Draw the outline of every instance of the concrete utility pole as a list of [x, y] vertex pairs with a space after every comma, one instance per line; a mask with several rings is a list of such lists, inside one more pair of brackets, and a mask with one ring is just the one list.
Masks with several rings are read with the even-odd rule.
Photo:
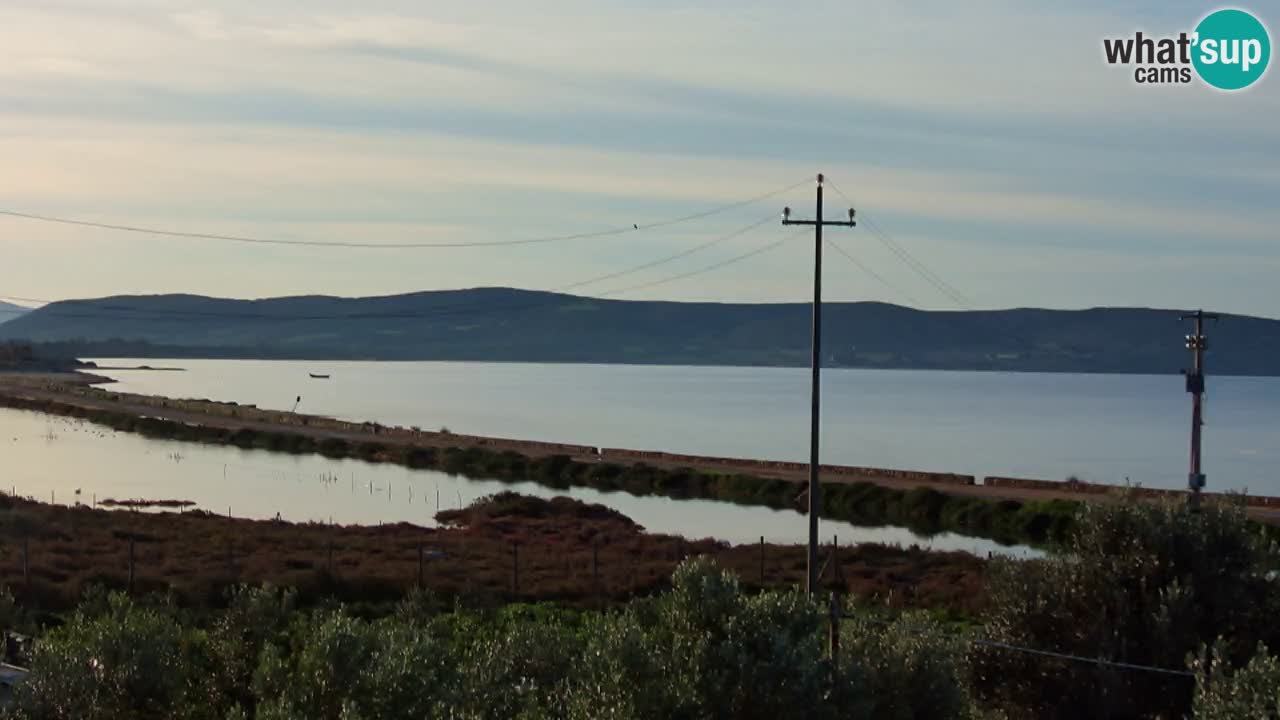
[[1203, 422], [1202, 397], [1205, 387], [1203, 354], [1207, 348], [1207, 339], [1203, 333], [1203, 320], [1218, 320], [1218, 315], [1206, 314], [1202, 309], [1195, 312], [1182, 315], [1181, 320], [1195, 320], [1194, 333], [1185, 337], [1185, 347], [1192, 352], [1193, 366], [1191, 370], [1185, 371], [1187, 392], [1191, 393], [1193, 398], [1190, 455], [1190, 467], [1188, 485], [1191, 492], [1188, 501], [1192, 508], [1200, 507], [1201, 491], [1207, 482], [1201, 468], [1201, 430]]
[[808, 486], [808, 514], [809, 526], [807, 560], [806, 592], [812, 598], [817, 589], [818, 581], [818, 520], [821, 510], [821, 493], [818, 474], [820, 463], [819, 452], [820, 399], [821, 337], [822, 324], [821, 319], [822, 247], [822, 230], [825, 225], [851, 227], [856, 226], [854, 209], [848, 209], [848, 221], [829, 221], [823, 219], [823, 174], [817, 174], [815, 220], [794, 220], [790, 218], [791, 208], [784, 208], [782, 225], [812, 225], [815, 230], [814, 298], [812, 308], [811, 387], [811, 421], [810, 456]]

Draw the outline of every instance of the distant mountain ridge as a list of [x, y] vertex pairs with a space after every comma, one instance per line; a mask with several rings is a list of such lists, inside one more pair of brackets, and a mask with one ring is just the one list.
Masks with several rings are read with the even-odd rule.
[[0, 301], [0, 324], [7, 322], [23, 315], [31, 311], [31, 308]]
[[[801, 366], [809, 363], [810, 308], [807, 303], [742, 304], [609, 300], [506, 288], [482, 288], [362, 298], [307, 296], [244, 300], [185, 295], [125, 296], [53, 303], [0, 325], [0, 338], [59, 344], [81, 355], [500, 361]], [[1188, 326], [1178, 322], [1178, 311], [1141, 308], [1099, 308], [1080, 310], [925, 311], [876, 302], [824, 304], [824, 364], [835, 367], [863, 367], [1032, 371], [1178, 373], [1188, 362], [1182, 339]], [[1280, 376], [1280, 320], [1226, 314], [1209, 328], [1211, 340], [1208, 362], [1213, 373]]]

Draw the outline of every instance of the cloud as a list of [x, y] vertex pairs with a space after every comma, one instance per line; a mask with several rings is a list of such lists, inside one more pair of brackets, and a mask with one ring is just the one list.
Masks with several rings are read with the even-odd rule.
[[[0, 9], [0, 194], [23, 209], [258, 234], [368, 238], [535, 236], [672, 216], [752, 195], [824, 170], [890, 229], [946, 259], [945, 270], [987, 289], [984, 304], [1037, 304], [1037, 278], [1062, 289], [1054, 303], [1092, 303], [1094, 289], [1128, 297], [1133, 287], [1163, 293], [1152, 280], [1112, 286], [1085, 283], [1089, 262], [1047, 266], [1039, 260], [1068, 252], [1113, 254], [1131, 276], [1141, 266], [1184, 278], [1165, 258], [1223, 256], [1200, 280], [1226, 303], [1258, 303], [1239, 281], [1277, 256], [1274, 157], [1280, 150], [1275, 82], [1230, 97], [1193, 87], [1142, 90], [1099, 58], [1101, 38], [1142, 28], [1174, 32], [1196, 19], [1191, 7], [1033, 6], [1013, 2], [818, 3], [801, 14], [782, 3], [556, 1], [534, 5], [506, 1], [423, 8], [412, 2], [208, 3], [156, 0], [139, 3], [16, 0]], [[110, 278], [75, 277], [75, 281], [144, 291], [160, 277], [234, 295], [298, 292], [342, 282], [368, 290], [495, 283], [536, 287], [647, 258], [777, 209], [781, 199], [635, 246], [423, 261], [429, 272], [410, 272], [403, 258], [303, 259], [283, 252], [260, 264], [246, 248], [188, 248], [214, 269], [252, 262], [253, 270], [216, 274], [167, 251], [146, 258], [162, 272], [121, 271]], [[771, 273], [792, 260], [771, 254], [686, 289], [673, 284], [661, 292], [760, 299], [789, 297]], [[32, 290], [71, 283], [61, 256], [44, 257], [31, 241]], [[72, 232], [36, 231], [4, 220], [0, 230], [55, 247], [110, 240]], [[808, 187], [784, 199], [802, 208], [811, 202]], [[1070, 300], [1071, 277], [1091, 289]], [[981, 261], [985, 275], [972, 276], [964, 263]], [[1019, 268], [1017, 277], [998, 279], [1001, 268]], [[907, 274], [914, 295], [929, 290]], [[875, 257], [886, 273], [894, 258]]]

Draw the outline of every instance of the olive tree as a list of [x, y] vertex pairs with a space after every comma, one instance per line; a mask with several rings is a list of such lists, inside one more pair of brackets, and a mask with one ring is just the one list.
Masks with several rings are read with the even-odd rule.
[[207, 663], [205, 642], [201, 633], [184, 630], [168, 613], [136, 604], [122, 593], [110, 594], [105, 612], [93, 614], [76, 612], [64, 626], [48, 633], [36, 646], [29, 678], [18, 688], [12, 713], [14, 717], [35, 719], [156, 718], [213, 718], [216, 709], [201, 701], [203, 693], [197, 669]]
[[[1177, 670], [1183, 669], [1199, 647], [1222, 637], [1221, 651], [1231, 663], [1247, 660], [1257, 642], [1279, 640], [1273, 619], [1280, 606], [1275, 585], [1265, 573], [1276, 565], [1277, 550], [1245, 516], [1239, 504], [1218, 501], [1193, 512], [1181, 504], [1159, 504], [1129, 500], [1091, 504], [1082, 511], [1065, 546], [1043, 560], [995, 562], [988, 575], [990, 606], [985, 629], [994, 639], [1038, 649]], [[1186, 676], [1119, 669], [1096, 664], [1025, 655], [994, 648], [975, 653], [976, 685], [986, 702], [1015, 714], [1049, 718], [1102, 717], [1118, 718], [1181, 717], [1190, 710], [1194, 682]]]

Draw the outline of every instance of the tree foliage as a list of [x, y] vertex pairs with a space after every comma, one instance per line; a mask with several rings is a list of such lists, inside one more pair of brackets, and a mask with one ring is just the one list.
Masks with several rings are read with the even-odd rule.
[[[797, 592], [746, 594], [733, 576], [705, 560], [692, 560], [678, 568], [669, 594], [634, 601], [617, 612], [580, 614], [517, 606], [490, 613], [441, 612], [430, 598], [413, 596], [387, 617], [366, 621], [340, 607], [297, 612], [292, 595], [272, 588], [241, 589], [229, 597], [229, 607], [204, 628], [181, 622], [170, 608], [146, 606], [119, 594], [91, 597], [68, 624], [43, 638], [30, 679], [17, 693], [14, 718], [140, 717], [351, 720], [360, 718], [583, 719], [787, 720], [793, 718], [965, 718], [963, 653], [934, 626], [921, 634], [898, 627], [865, 626], [852, 633], [836, 674], [824, 654], [825, 619], [819, 609]], [[911, 691], [919, 682], [929, 686], [926, 692]]]
[[[1276, 642], [1280, 631], [1272, 621], [1280, 607], [1280, 595], [1266, 573], [1276, 565], [1277, 551], [1245, 517], [1241, 506], [1215, 502], [1194, 513], [1181, 505], [1136, 502], [1092, 504], [1083, 510], [1064, 550], [1040, 561], [998, 563], [989, 574], [990, 609], [985, 631], [996, 639], [1028, 647], [1183, 671], [1198, 648], [1222, 637], [1221, 652], [1232, 664], [1246, 661], [1259, 641]], [[1027, 656], [996, 649], [977, 653], [977, 687], [985, 699], [1014, 713], [1049, 718], [1104, 717], [1117, 718], [1182, 717], [1190, 708], [1194, 683], [1186, 676], [1121, 670], [1081, 662]]]
[[1194, 720], [1280, 720], [1280, 659], [1270, 654], [1265, 646], [1260, 645], [1252, 659], [1244, 666], [1232, 672], [1220, 647], [1215, 647], [1211, 654], [1204, 654], [1196, 663], [1196, 695], [1194, 703]]

